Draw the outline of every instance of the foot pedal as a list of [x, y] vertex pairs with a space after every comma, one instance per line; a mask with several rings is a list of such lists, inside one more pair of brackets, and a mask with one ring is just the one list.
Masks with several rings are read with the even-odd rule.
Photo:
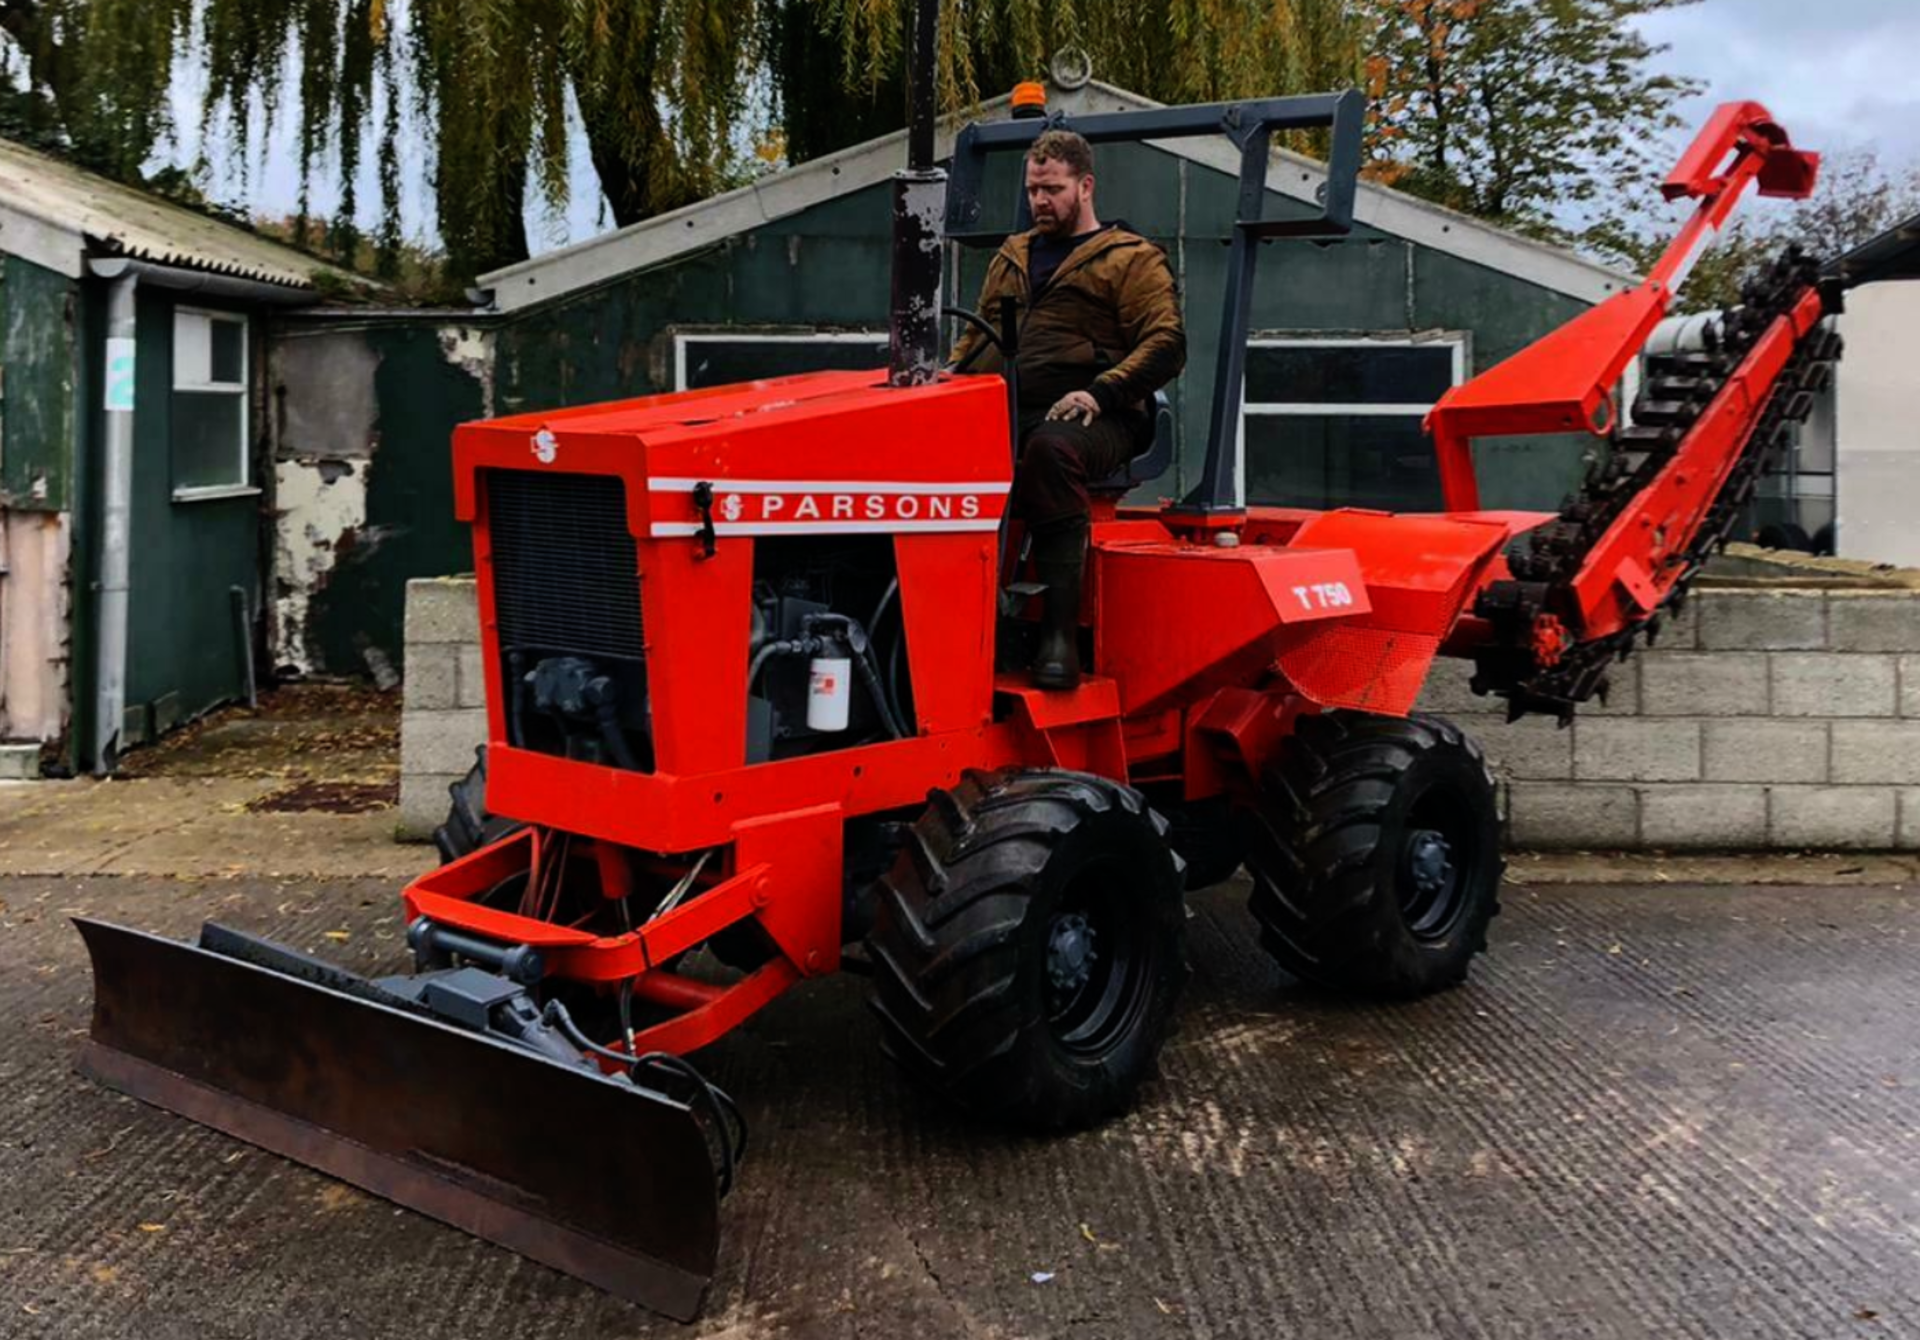
[[1017, 615], [1023, 610], [1027, 602], [1044, 594], [1047, 588], [1044, 583], [1025, 581], [1018, 581], [1007, 584], [1002, 590], [1000, 597], [1000, 614], [1010, 617]]

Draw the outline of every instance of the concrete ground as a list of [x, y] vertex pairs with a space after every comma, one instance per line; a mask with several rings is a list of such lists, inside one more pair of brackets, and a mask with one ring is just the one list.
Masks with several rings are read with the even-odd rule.
[[[253, 805], [258, 778], [169, 776], [0, 789], [0, 1188], [0, 1336], [67, 1337], [894, 1337], [1810, 1337], [1920, 1335], [1920, 1029], [1920, 893], [1902, 868], [1833, 857], [1746, 867], [1749, 883], [1685, 884], [1741, 868], [1522, 862], [1488, 956], [1465, 988], [1407, 1006], [1336, 1000], [1287, 982], [1255, 945], [1238, 883], [1193, 899], [1192, 980], [1178, 1032], [1138, 1112], [1100, 1132], [1044, 1142], [974, 1128], [918, 1094], [881, 1058], [856, 978], [806, 984], [705, 1054], [701, 1064], [744, 1103], [754, 1142], [740, 1187], [724, 1207], [723, 1263], [702, 1320], [686, 1329], [327, 1178], [89, 1084], [71, 1069], [91, 1003], [85, 956], [67, 918], [84, 913], [184, 937], [210, 915], [368, 969], [401, 960], [395, 887], [427, 854], [390, 844], [390, 812], [278, 811]], [[1553, 883], [1601, 870], [1630, 883]], [[593, 1139], [556, 1129], [588, 1159]]]

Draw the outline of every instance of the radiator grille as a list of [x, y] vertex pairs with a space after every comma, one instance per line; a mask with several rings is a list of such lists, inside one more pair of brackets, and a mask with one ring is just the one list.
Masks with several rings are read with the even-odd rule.
[[627, 527], [624, 481], [616, 477], [491, 469], [486, 477], [495, 605], [502, 646], [641, 660], [644, 654], [636, 544]]

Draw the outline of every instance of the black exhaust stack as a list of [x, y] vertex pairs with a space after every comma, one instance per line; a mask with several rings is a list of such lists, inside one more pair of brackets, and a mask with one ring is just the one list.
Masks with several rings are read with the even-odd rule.
[[895, 175], [892, 241], [889, 384], [900, 388], [933, 382], [938, 372], [942, 271], [941, 219], [945, 205], [946, 172], [935, 165], [935, 46], [938, 0], [918, 0], [914, 10], [909, 85], [908, 167]]

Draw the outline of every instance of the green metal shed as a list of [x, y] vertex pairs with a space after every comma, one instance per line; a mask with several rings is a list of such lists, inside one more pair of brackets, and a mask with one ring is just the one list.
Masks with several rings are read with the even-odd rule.
[[0, 140], [0, 542], [0, 734], [52, 768], [110, 772], [120, 751], [251, 689], [267, 527], [257, 448], [263, 437], [262, 355], [268, 314], [318, 301], [314, 275], [326, 268], [298, 251]]

